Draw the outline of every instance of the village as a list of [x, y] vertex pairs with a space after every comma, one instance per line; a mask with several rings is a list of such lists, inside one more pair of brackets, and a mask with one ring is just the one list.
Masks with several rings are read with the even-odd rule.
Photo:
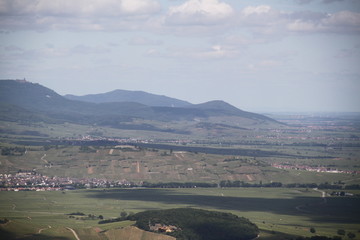
[[82, 188], [101, 188], [124, 187], [129, 187], [134, 184], [126, 180], [110, 181], [105, 179], [89, 178], [77, 179], [79, 178], [61, 177], [50, 177], [40, 174], [35, 171], [20, 171], [15, 174], [0, 174], [0, 191], [49, 191], [72, 190]]
[[322, 166], [320, 166], [314, 167], [316, 166], [300, 165], [296, 164], [294, 165], [288, 164], [283, 164], [275, 163], [271, 165], [273, 166], [272, 167], [279, 169], [288, 169], [304, 171], [317, 172], [334, 173], [353, 174], [360, 174], [360, 171], [343, 170], [339, 170], [339, 169]]

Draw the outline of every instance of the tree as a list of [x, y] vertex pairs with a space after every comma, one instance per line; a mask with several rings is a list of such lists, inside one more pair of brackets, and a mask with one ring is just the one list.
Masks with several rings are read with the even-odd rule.
[[316, 232], [315, 228], [311, 227], [310, 230], [311, 233], [316, 233]]
[[337, 232], [338, 236], [339, 235], [345, 236], [345, 232], [346, 233], [344, 229], [339, 229]]
[[105, 218], [101, 215], [99, 215], [98, 218], [102, 220]]
[[348, 238], [352, 239], [356, 237], [356, 235], [354, 233], [350, 232], [347, 234]]
[[128, 214], [124, 211], [123, 211], [120, 213], [121, 219], [125, 219], [126, 218]]

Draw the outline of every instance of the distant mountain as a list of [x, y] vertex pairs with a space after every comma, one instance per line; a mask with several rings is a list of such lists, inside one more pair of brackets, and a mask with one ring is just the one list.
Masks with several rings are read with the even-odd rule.
[[116, 90], [110, 92], [99, 94], [92, 94], [81, 96], [69, 95], [65, 95], [64, 97], [71, 100], [75, 100], [87, 102], [98, 103], [123, 102], [135, 102], [150, 106], [173, 107], [183, 107], [190, 106], [191, 103], [173, 98], [165, 96], [153, 94], [141, 91]]
[[[213, 126], [230, 129], [242, 129], [243, 123], [254, 124], [267, 122], [270, 123], [278, 123], [274, 120], [262, 115], [243, 111], [223, 101], [213, 101], [201, 104], [193, 105], [189, 103], [166, 97], [143, 93], [140, 94], [153, 99], [152, 104], [155, 104], [155, 99], [165, 99], [164, 105], [175, 103], [184, 107], [150, 106], [136, 102], [113, 102], [97, 103], [71, 100], [60, 95], [52, 90], [38, 84], [23, 81], [5, 80], [0, 80], [0, 119], [8, 121], [26, 121], [37, 122], [41, 121], [54, 123], [65, 122], [106, 126], [123, 129], [155, 131], [167, 131], [181, 133], [189, 133], [188, 129], [184, 129], [179, 126], [178, 129], [167, 128], [165, 123], [181, 121], [193, 122], [190, 125], [198, 129], [209, 129]], [[222, 121], [226, 118], [232, 118], [231, 123]], [[208, 124], [198, 124], [200, 119], [204, 123], [208, 120]], [[153, 125], [149, 124], [151, 120]]]
[[3, 80], [0, 83], [0, 102], [20, 107], [35, 114], [45, 115], [54, 119], [60, 119], [66, 121], [88, 123], [95, 123], [102, 120], [102, 119], [116, 117], [121, 120], [133, 117], [140, 117], [145, 116], [149, 117], [154, 113], [150, 107], [137, 103], [118, 103], [98, 104], [72, 100], [67, 99], [53, 91], [39, 84], [21, 81]]
[[221, 100], [213, 100], [215, 101], [210, 101], [205, 103], [193, 105], [190, 107], [200, 109], [209, 113], [209, 115], [231, 115], [248, 118], [253, 119], [258, 119], [274, 121], [274, 120], [270, 118], [263, 115], [245, 111], [239, 109], [232, 105]]

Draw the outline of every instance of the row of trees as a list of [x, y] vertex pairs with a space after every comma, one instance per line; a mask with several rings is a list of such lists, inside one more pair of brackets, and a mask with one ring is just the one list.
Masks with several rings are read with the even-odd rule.
[[236, 181], [224, 180], [219, 183], [194, 182], [186, 182], [184, 183], [180, 182], [152, 183], [148, 182], [144, 182], [139, 186], [147, 188], [194, 188], [198, 187], [203, 188], [226, 187], [251, 187], [280, 188], [280, 187], [287, 188], [308, 188], [329, 189], [346, 189], [351, 190], [360, 189], [360, 185], [358, 184], [351, 185], [333, 184], [327, 182], [318, 184], [316, 183], [296, 183], [284, 184], [280, 182], [263, 183], [261, 180], [259, 183], [251, 183], [243, 181], [236, 180]]
[[102, 224], [117, 222], [124, 221], [128, 219], [129, 218], [135, 214], [133, 213], [128, 213], [124, 211], [123, 210], [120, 214], [120, 217], [116, 218], [106, 219], [101, 218], [101, 220], [97, 223]]
[[218, 186], [218, 184], [214, 183], [195, 182], [187, 182], [183, 183], [179, 182], [159, 183], [155, 183], [143, 182], [142, 187], [153, 188], [194, 188], [198, 187], [205, 188], [213, 188]]
[[280, 182], [262, 183], [262, 180], [258, 183], [250, 183], [242, 181], [231, 181], [227, 180], [226, 182], [225, 180], [220, 182], [219, 186], [222, 187], [271, 187], [298, 188], [309, 188], [330, 189], [360, 189], [360, 185], [359, 184], [351, 185], [347, 185], [345, 186], [341, 184], [332, 184], [327, 182], [318, 184], [316, 183], [296, 183], [284, 184]]

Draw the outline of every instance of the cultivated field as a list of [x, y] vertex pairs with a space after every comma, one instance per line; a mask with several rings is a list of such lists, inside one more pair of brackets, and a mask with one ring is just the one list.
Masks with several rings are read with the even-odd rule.
[[[51, 177], [55, 176], [64, 177], [87, 178], [98, 178], [112, 180], [122, 180], [133, 181], [137, 183], [142, 181], [153, 182], [199, 182], [218, 183], [225, 180], [236, 181], [242, 181], [252, 183], [260, 183], [281, 182], [285, 184], [290, 183], [329, 183], [340, 182], [350, 184], [360, 184], [360, 174], [340, 172], [317, 172], [317, 167], [333, 169], [344, 171], [359, 171], [360, 167], [357, 163], [360, 155], [359, 149], [345, 148], [338, 152], [326, 153], [323, 149], [298, 147], [297, 151], [302, 155], [284, 155], [294, 150], [284, 147], [269, 147], [263, 146], [259, 149], [263, 151], [284, 154], [279, 156], [258, 156], [252, 153], [248, 156], [211, 154], [202, 152], [192, 152], [165, 150], [156, 150], [148, 148], [134, 149], [112, 146], [96, 146], [88, 147], [84, 150], [78, 146], [54, 146], [46, 147], [28, 146], [23, 154], [0, 155], [1, 168], [0, 173], [15, 174], [20, 170], [25, 171], [31, 171], [35, 169], [38, 173]], [[252, 151], [252, 146], [217, 147], [225, 152], [237, 148]], [[275, 168], [273, 164], [285, 164], [288, 168]], [[314, 171], [307, 171], [305, 167], [312, 167]], [[304, 169], [295, 169], [297, 165], [302, 166]], [[306, 153], [314, 157], [303, 157]], [[345, 158], [346, 153], [352, 155]]]
[[312, 236], [309, 230], [312, 227], [316, 229], [316, 234], [330, 236], [336, 236], [338, 229], [343, 229], [349, 232], [353, 232], [360, 236], [358, 232], [360, 228], [359, 211], [360, 197], [329, 197], [323, 198], [321, 192], [310, 189], [285, 189], [281, 188], [273, 189], [245, 188], [230, 189], [213, 188], [209, 189], [95, 189], [70, 191], [26, 192], [0, 192], [0, 216], [11, 221], [0, 225], [2, 239], [9, 239], [17, 237], [21, 239], [75, 239], [73, 234], [68, 228], [74, 229], [80, 239], [126, 239], [133, 234], [140, 237], [131, 239], [167, 239], [163, 237], [156, 238], [133, 228], [127, 228], [133, 223], [128, 221], [108, 224], [98, 224], [98, 220], [88, 220], [82, 217], [71, 218], [66, 214], [80, 212], [97, 216], [102, 215], [105, 219], [117, 217], [124, 211], [129, 213], [152, 209], [164, 209], [182, 207], [190, 207], [226, 211], [249, 219], [258, 225], [261, 230], [261, 235], [259, 239], [286, 239], [286, 236]]

